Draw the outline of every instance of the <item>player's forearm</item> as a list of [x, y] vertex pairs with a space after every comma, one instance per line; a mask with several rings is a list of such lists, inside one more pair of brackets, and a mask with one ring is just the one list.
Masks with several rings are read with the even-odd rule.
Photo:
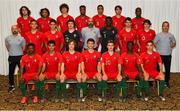
[[46, 67], [44, 63], [42, 67], [41, 73], [44, 73], [45, 71], [45, 67]]
[[24, 67], [21, 67], [20, 70], [20, 77], [22, 78], [24, 70]]
[[106, 73], [104, 67], [104, 62], [102, 65], [102, 74], [105, 75], [106, 75]]
[[143, 73], [141, 66], [142, 65], [137, 65], [137, 68], [140, 75], [144, 74]]
[[160, 72], [163, 73], [163, 67], [161, 63], [159, 63]]
[[85, 66], [83, 61], [81, 64], [81, 70], [84, 75], [85, 72]]
[[81, 66], [82, 67], [81, 63], [82, 64], [81, 62], [78, 66], [78, 73], [81, 73], [81, 68], [82, 70]]
[[100, 74], [101, 72], [101, 65], [102, 64], [98, 63], [97, 68], [98, 73]]
[[61, 74], [64, 74], [64, 63], [62, 63], [61, 66]]

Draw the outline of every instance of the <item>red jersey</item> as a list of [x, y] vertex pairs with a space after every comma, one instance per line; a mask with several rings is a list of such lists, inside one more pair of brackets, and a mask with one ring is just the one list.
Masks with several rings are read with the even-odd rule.
[[145, 18], [142, 17], [138, 19], [136, 17], [132, 19], [133, 27], [135, 30], [140, 30], [144, 28], [143, 23], [145, 19]]
[[105, 15], [99, 16], [100, 15], [95, 15], [93, 18], [94, 23], [95, 27], [99, 28], [100, 29], [105, 26], [105, 22], [106, 16]]
[[25, 34], [25, 33], [30, 31], [30, 21], [34, 19], [35, 18], [33, 18], [29, 16], [27, 19], [22, 18], [24, 17], [19, 17], [17, 20], [17, 24], [20, 30], [20, 32], [21, 36], [25, 38], [25, 40], [27, 40]]
[[58, 71], [58, 67], [62, 60], [61, 54], [57, 52], [55, 54], [51, 55], [47, 52], [42, 56], [43, 62], [46, 66], [46, 68], [45, 72], [52, 72], [57, 73]]
[[124, 22], [125, 18], [126, 17], [122, 16], [119, 18], [118, 18], [115, 16], [112, 17], [113, 22], [113, 26], [117, 28], [118, 32], [120, 32], [123, 28], [124, 26]]
[[61, 32], [57, 32], [53, 34], [49, 31], [45, 33], [45, 41], [46, 47], [49, 40], [54, 40], [56, 45], [56, 51], [59, 52], [60, 52], [60, 45], [64, 43], [64, 38], [62, 33]]
[[75, 73], [73, 72], [77, 73], [78, 71], [79, 64], [82, 62], [82, 58], [81, 53], [77, 52], [76, 52], [73, 54], [71, 54], [67, 51], [63, 53], [62, 58], [62, 63], [64, 63], [65, 69], [65, 73]]
[[119, 40], [121, 40], [122, 45], [121, 50], [121, 54], [127, 51], [127, 47], [126, 49], [127, 45], [126, 47], [128, 41], [133, 41], [135, 44], [137, 40], [137, 36], [138, 36], [136, 31], [132, 29], [130, 32], [128, 32], [124, 29], [120, 31], [119, 36]]
[[40, 66], [42, 66], [42, 59], [40, 55], [36, 54], [34, 56], [30, 56], [26, 54], [27, 55], [25, 55], [21, 58], [20, 65], [20, 66], [25, 68], [25, 73], [37, 73]]
[[97, 72], [97, 67], [99, 61], [100, 63], [100, 59], [101, 55], [98, 51], [93, 51], [95, 52], [91, 53], [87, 50], [86, 50], [82, 52], [83, 61], [85, 66], [85, 70], [86, 74], [88, 72]]
[[149, 53], [145, 52], [143, 53], [142, 53], [140, 57], [141, 57], [142, 62], [144, 70], [148, 72], [149, 73], [155, 71], [157, 71], [157, 67], [156, 69], [157, 65], [156, 63], [162, 63], [162, 61], [159, 53], [158, 52], [154, 52], [151, 54], [147, 54]]
[[141, 47], [140, 51], [142, 52], [140, 53], [145, 52], [146, 52], [146, 45], [147, 41], [153, 40], [151, 41], [153, 41], [155, 37], [155, 31], [151, 29], [147, 32], [142, 29], [142, 31], [141, 29], [138, 33], [138, 39]]
[[50, 29], [49, 23], [52, 18], [50, 17], [47, 18], [43, 19], [45, 18], [41, 18], [37, 19], [37, 22], [39, 26], [40, 31], [44, 33], [51, 30]]
[[79, 16], [75, 18], [75, 22], [78, 30], [81, 32], [82, 28], [87, 27], [87, 23], [89, 18], [88, 16], [83, 17]]
[[32, 32], [27, 32], [26, 34], [27, 40], [27, 44], [30, 43], [31, 43], [35, 44], [35, 53], [41, 55], [42, 55], [43, 49], [42, 51], [44, 39], [44, 34], [41, 32], [37, 32], [34, 34], [30, 33]]
[[68, 15], [67, 17], [64, 17], [61, 15], [57, 17], [57, 25], [60, 26], [60, 29], [63, 34], [68, 28], [67, 25], [67, 21], [71, 19], [72, 20], [74, 20], [72, 16]]
[[118, 73], [118, 60], [119, 56], [118, 53], [114, 52], [113, 55], [111, 55], [107, 52], [105, 52], [104, 54], [103, 52], [101, 59], [101, 63], [105, 63], [104, 64], [105, 71], [107, 75], [110, 75], [114, 73]]
[[129, 73], [133, 72], [134, 73], [138, 73], [138, 71], [136, 67], [137, 65], [142, 63], [142, 62], [139, 56], [137, 55], [139, 54], [134, 53], [131, 55], [132, 54], [127, 54], [126, 52], [124, 53], [120, 56], [119, 62], [118, 60], [119, 64], [120, 64], [124, 66], [124, 73], [128, 74]]

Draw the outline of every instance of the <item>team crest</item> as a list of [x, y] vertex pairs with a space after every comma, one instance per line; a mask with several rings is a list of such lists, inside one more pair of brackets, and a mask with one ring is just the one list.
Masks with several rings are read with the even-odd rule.
[[55, 62], [57, 59], [57, 57], [55, 57]]
[[142, 40], [145, 40], [145, 36], [142, 36]]
[[39, 35], [35, 36], [39, 39]]
[[34, 61], [35, 62], [37, 62], [36, 58]]
[[58, 35], [56, 35], [56, 38], [58, 38]]

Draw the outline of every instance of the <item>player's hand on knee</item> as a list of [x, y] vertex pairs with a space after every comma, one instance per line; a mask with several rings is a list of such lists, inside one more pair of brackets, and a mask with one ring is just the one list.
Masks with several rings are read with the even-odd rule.
[[39, 76], [39, 80], [42, 81], [45, 79], [45, 75], [41, 73]]
[[107, 80], [108, 78], [106, 74], [103, 74], [102, 78], [103, 80]]
[[80, 82], [82, 76], [81, 73], [77, 73], [76, 76], [77, 80]]
[[122, 79], [122, 77], [119, 73], [117, 76], [117, 81], [121, 81]]
[[97, 77], [98, 81], [101, 81], [102, 80], [102, 76], [101, 73], [96, 73], [96, 79]]
[[61, 74], [60, 76], [60, 80], [63, 81], [65, 80], [65, 74]]
[[60, 80], [60, 74], [58, 72], [56, 75], [56, 80]]

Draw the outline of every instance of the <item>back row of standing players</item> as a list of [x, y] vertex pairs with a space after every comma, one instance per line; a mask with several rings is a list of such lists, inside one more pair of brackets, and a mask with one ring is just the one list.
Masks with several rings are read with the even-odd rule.
[[97, 12], [99, 13], [91, 18], [86, 15], [86, 8], [83, 4], [79, 7], [80, 11], [80, 15], [74, 19], [73, 17], [68, 14], [69, 8], [67, 4], [61, 4], [59, 8], [60, 9], [61, 15], [57, 17], [57, 21], [50, 17], [50, 13], [48, 9], [44, 8], [40, 10], [40, 18], [36, 20], [30, 16], [31, 12], [26, 6], [22, 6], [19, 11], [21, 16], [17, 19], [17, 23], [21, 34], [25, 39], [27, 43], [34, 43], [36, 47], [36, 53], [42, 55], [46, 51], [48, 40], [56, 40], [56, 51], [63, 53], [67, 48], [67, 44], [70, 39], [75, 40], [77, 44], [76, 51], [82, 51], [83, 49], [87, 49], [86, 42], [89, 38], [93, 38], [95, 41], [95, 50], [101, 45], [101, 54], [108, 50], [106, 49], [108, 39], [109, 40], [113, 40], [115, 43], [115, 47], [118, 51], [119, 48], [121, 53], [126, 52], [126, 45], [128, 41], [133, 41], [135, 45], [133, 50], [136, 52], [142, 52], [146, 51], [146, 42], [154, 39], [155, 35], [155, 31], [150, 28], [151, 24], [150, 20], [141, 17], [142, 10], [138, 7], [135, 11], [136, 17], [132, 19], [128, 17], [121, 15], [122, 9], [120, 5], [115, 6], [115, 14], [112, 18], [103, 14], [104, 8], [101, 4], [97, 6]]

